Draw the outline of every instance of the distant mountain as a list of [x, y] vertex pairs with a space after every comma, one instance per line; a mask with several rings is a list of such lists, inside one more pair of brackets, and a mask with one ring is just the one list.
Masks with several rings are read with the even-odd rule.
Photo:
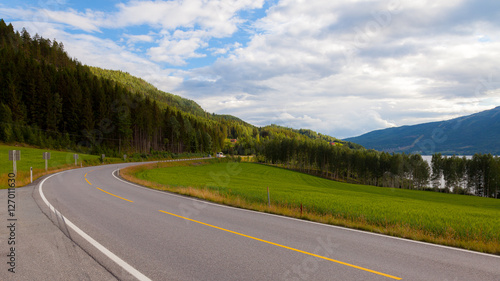
[[357, 137], [348, 138], [344, 140], [357, 143], [368, 149], [373, 149], [382, 151], [393, 152], [421, 153], [427, 155], [435, 153], [468, 155], [476, 153], [490, 153], [496, 155], [500, 154], [500, 106], [493, 109], [466, 116], [453, 119], [446, 121], [427, 123], [416, 125], [391, 128], [373, 131]]

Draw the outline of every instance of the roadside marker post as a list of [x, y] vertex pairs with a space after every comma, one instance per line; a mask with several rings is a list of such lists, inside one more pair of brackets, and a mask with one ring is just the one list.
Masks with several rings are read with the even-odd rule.
[[51, 157], [51, 153], [49, 152], [44, 152], [43, 154], [43, 158], [45, 161], [45, 169], [47, 172], [48, 168], [48, 161]]
[[75, 166], [77, 166], [77, 161], [79, 157], [79, 155], [78, 154], [74, 154]]
[[9, 160], [12, 161], [13, 161], [13, 172], [16, 176], [17, 174], [17, 166], [16, 161], [20, 161], [21, 153], [21, 151], [15, 150], [10, 150], [9, 153]]
[[34, 168], [30, 167], [30, 181], [32, 184], [33, 180], [33, 176], [32, 169]]
[[270, 207], [270, 198], [269, 187], [267, 187], [268, 202], [268, 206]]

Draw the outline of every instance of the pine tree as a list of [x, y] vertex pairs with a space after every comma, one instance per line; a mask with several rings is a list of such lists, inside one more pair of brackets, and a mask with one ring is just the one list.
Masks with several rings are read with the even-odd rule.
[[15, 79], [8, 72], [7, 77], [7, 88], [9, 104], [12, 114], [12, 118], [14, 122], [17, 122], [22, 123], [24, 120], [25, 111], [23, 109], [23, 105], [21, 102], [21, 98], [19, 97], [20, 93], [17, 91], [16, 86]]
[[12, 133], [13, 135], [12, 128], [13, 122], [12, 118], [12, 114], [10, 108], [6, 105], [2, 103], [0, 103], [0, 141], [5, 142], [10, 142], [12, 139]]

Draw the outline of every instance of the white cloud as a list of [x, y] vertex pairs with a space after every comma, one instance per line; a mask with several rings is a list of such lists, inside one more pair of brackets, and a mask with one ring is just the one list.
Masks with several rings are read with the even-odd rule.
[[[249, 23], [241, 13], [264, 6], [264, 1], [238, 0], [192, 0], [176, 1], [132, 1], [119, 4], [109, 13], [93, 10], [80, 11], [69, 9], [62, 11], [8, 9], [0, 5], [0, 16], [6, 14], [32, 23], [34, 17], [44, 18], [36, 23], [41, 35], [64, 42], [69, 53], [85, 63], [128, 71], [144, 78], [165, 90], [186, 96], [200, 103], [208, 111], [235, 115], [253, 124], [265, 125], [275, 121], [287, 126], [309, 128], [339, 137], [347, 137], [386, 127], [446, 119], [487, 109], [499, 104], [500, 74], [497, 59], [500, 55], [500, 23], [497, 19], [500, 2], [463, 0], [447, 1], [341, 1], [319, 0], [312, 1], [284, 0], [269, 3], [270, 8], [259, 18]], [[196, 68], [191, 67], [190, 62], [209, 56], [218, 57], [215, 63]], [[125, 46], [104, 38], [109, 30], [120, 30]], [[138, 33], [127, 30], [147, 25], [149, 32]], [[165, 65], [182, 66], [183, 70], [161, 69]], [[140, 51], [136, 51], [135, 44], [140, 44]]]
[[100, 19], [98, 19], [104, 15], [101, 13], [95, 13], [89, 10], [84, 13], [80, 13], [72, 9], [65, 11], [53, 11], [45, 9], [40, 9], [37, 14], [45, 15], [49, 22], [61, 23], [69, 25], [75, 28], [80, 29], [87, 32], [101, 32], [98, 24]]
[[157, 47], [153, 47], [148, 50], [148, 54], [153, 61], [160, 62], [165, 62], [177, 66], [186, 64], [186, 59], [193, 58], [200, 58], [206, 55], [196, 52], [199, 48], [209, 46], [202, 38], [194, 37], [189, 38], [185, 39], [171, 39], [167, 36], [168, 37], [163, 38], [160, 43]]
[[222, 55], [226, 54], [231, 51], [238, 48], [242, 47], [242, 44], [238, 42], [236, 42], [231, 44], [227, 44], [222, 48], [209, 48], [208, 50], [212, 52], [212, 55]]
[[[115, 12], [107, 13], [87, 9], [84, 13], [73, 9], [60, 10], [38, 9], [34, 8], [28, 9], [22, 9], [0, 8], [0, 15], [5, 14], [29, 21], [34, 21], [43, 23], [64, 24], [76, 30], [80, 30], [89, 33], [100, 32], [104, 29], [115, 29], [146, 25], [162, 34], [167, 35], [159, 40], [159, 44], [149, 49], [148, 53], [153, 61], [169, 63], [173, 65], [186, 65], [186, 59], [205, 57], [197, 51], [208, 46], [208, 41], [212, 38], [222, 38], [230, 36], [238, 30], [238, 26], [244, 22], [238, 15], [240, 11], [262, 7], [264, 0], [217, 0], [213, 1], [193, 0], [174, 0], [172, 1], [133, 1], [117, 4]], [[133, 44], [139, 42], [153, 42], [153, 38], [149, 35], [128, 35], [128, 44]]]
[[221, 38], [230, 36], [238, 30], [238, 25], [244, 22], [238, 17], [237, 13], [242, 10], [262, 7], [263, 1], [244, 0], [236, 1], [226, 0], [212, 1], [188, 0], [186, 1], [132, 1], [128, 3], [122, 3], [117, 6], [119, 11], [103, 20], [102, 25], [108, 27], [116, 27], [134, 26], [146, 24], [161, 30], [164, 37], [160, 39], [158, 45], [149, 49], [148, 54], [153, 61], [169, 63], [176, 66], [185, 65], [187, 59], [204, 57], [205, 55], [197, 51], [208, 46], [208, 41], [212, 38]]
[[133, 26], [145, 24], [153, 26], [157, 26], [167, 30], [172, 30], [181, 27], [189, 27], [193, 28], [198, 24], [201, 29], [210, 31], [213, 36], [220, 37], [227, 36], [233, 33], [237, 28], [236, 24], [240, 22], [236, 14], [239, 10], [252, 9], [262, 7], [264, 1], [244, 0], [237, 1], [227, 0], [210, 1], [194, 0], [187, 0], [183, 1], [176, 0], [172, 1], [131, 1], [127, 3], [122, 3], [117, 5], [119, 11], [107, 18], [103, 24], [109, 27], [116, 27]]
[[[487, 77], [492, 73], [500, 77], [500, 69], [495, 65], [496, 59], [500, 54], [500, 44], [491, 38], [499, 38], [498, 23], [484, 21], [472, 15], [468, 18], [461, 13], [469, 3], [464, 1], [422, 3], [395, 1], [388, 4], [376, 1], [359, 3], [334, 1], [290, 1], [286, 0], [267, 10], [267, 16], [255, 22], [257, 32], [246, 46], [234, 50], [211, 66], [190, 71], [191, 77], [204, 76], [219, 76], [215, 83], [196, 84], [184, 83], [180, 89], [195, 99], [221, 93], [245, 91], [261, 101], [245, 111], [240, 108], [224, 111], [236, 115], [255, 124], [268, 124], [270, 119], [296, 125], [307, 125], [311, 128], [343, 137], [392, 126], [439, 120], [491, 108], [493, 100], [486, 95], [493, 89], [498, 89], [499, 85], [491, 83], [481, 88], [480, 77]], [[346, 60], [345, 46], [354, 46], [353, 60]], [[488, 34], [489, 40], [477, 40], [477, 34]], [[426, 20], [424, 25], [418, 24], [422, 16]], [[208, 111], [218, 111], [207, 103]], [[253, 111], [257, 106], [259, 114]]]
[[154, 41], [154, 40], [153, 36], [149, 35], [134, 35], [126, 34], [123, 36], [127, 38], [127, 43], [129, 44], [133, 44], [141, 42], [148, 42], [150, 43]]

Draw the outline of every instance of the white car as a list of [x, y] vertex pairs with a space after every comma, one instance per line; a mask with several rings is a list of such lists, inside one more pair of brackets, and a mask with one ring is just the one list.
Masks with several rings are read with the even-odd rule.
[[216, 155], [217, 158], [221, 158], [225, 157], [222, 152], [217, 152]]

